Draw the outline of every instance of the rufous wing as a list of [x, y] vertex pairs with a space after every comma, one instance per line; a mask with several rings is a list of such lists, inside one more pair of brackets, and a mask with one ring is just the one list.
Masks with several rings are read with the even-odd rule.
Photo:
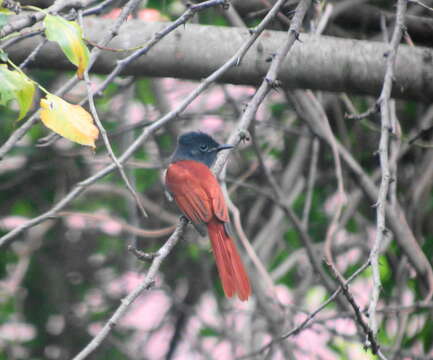
[[181, 161], [172, 164], [168, 167], [166, 175], [166, 184], [170, 192], [173, 196], [177, 204], [183, 213], [195, 224], [201, 224], [209, 222], [213, 214], [211, 200], [206, 190], [202, 185], [202, 173], [206, 171], [211, 172], [203, 163], [203, 165], [206, 169], [198, 168], [195, 166], [196, 162], [190, 161]]

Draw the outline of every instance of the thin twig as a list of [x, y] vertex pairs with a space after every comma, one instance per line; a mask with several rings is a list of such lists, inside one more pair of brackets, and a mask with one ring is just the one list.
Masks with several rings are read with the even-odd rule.
[[408, 1], [416, 4], [428, 10], [433, 11], [433, 8], [426, 5], [420, 1], [418, 0], [408, 0]]
[[93, 2], [95, 0], [56, 0], [52, 6], [51, 6], [43, 12], [42, 11], [36, 12], [32, 12], [28, 15], [19, 17], [4, 26], [0, 31], [0, 40], [8, 35], [21, 30], [26, 27], [30, 26], [40, 21], [45, 18], [46, 14], [50, 13], [55, 14], [59, 12], [64, 8], [67, 7], [82, 8]]
[[[116, 156], [113, 151], [111, 144], [108, 138], [107, 133], [102, 123], [99, 118], [94, 101], [94, 97], [91, 88], [92, 84], [90, 80], [88, 69], [86, 69], [84, 73], [84, 79], [86, 84], [87, 94], [87, 98], [90, 108], [93, 117], [97, 125], [103, 139], [104, 143], [109, 155], [113, 162], [116, 166], [128, 190], [131, 194], [136, 202], [141, 212], [144, 217], [148, 217], [143, 205], [136, 191], [130, 182], [125, 172], [122, 164], [118, 160]], [[82, 14], [79, 10], [78, 16], [80, 21], [80, 25], [82, 26]]]
[[336, 268], [334, 264], [329, 262], [325, 262], [329, 267], [340, 285], [342, 291], [344, 295], [352, 307], [354, 311], [356, 320], [366, 335], [368, 340], [368, 345], [371, 349], [373, 354], [378, 354], [380, 348], [372, 331], [362, 316], [361, 311], [349, 289], [348, 285], [343, 281], [341, 276], [339, 272]]
[[[338, 224], [343, 208], [347, 202], [347, 197], [345, 192], [340, 156], [337, 141], [329, 123], [328, 117], [322, 106], [314, 94], [310, 91], [306, 91], [304, 96], [308, 97], [311, 106], [314, 106], [314, 109], [318, 115], [317, 115], [322, 132], [331, 147], [335, 165], [335, 171], [338, 185], [337, 194], [337, 205], [333, 213], [332, 220], [328, 227], [326, 234], [324, 248], [324, 253], [327, 261], [334, 265], [336, 267], [333, 261], [331, 249], [332, 245], [332, 241], [339, 226]], [[342, 275], [337, 272], [342, 279]]]
[[[282, 341], [290, 337], [298, 334], [310, 325], [315, 316], [328, 306], [331, 302], [335, 300], [340, 293], [342, 292], [343, 288], [341, 285], [340, 287], [332, 293], [332, 295], [315, 310], [308, 315], [307, 318], [294, 328], [289, 331], [280, 337], [272, 340], [263, 346], [259, 349], [251, 353], [244, 355], [235, 359], [239, 360], [250, 358], [261, 354], [278, 342]], [[369, 260], [358, 269], [345, 281], [343, 282], [344, 286], [348, 285], [370, 265]]]
[[165, 228], [154, 230], [146, 230], [129, 224], [120, 219], [105, 214], [89, 213], [73, 211], [62, 211], [57, 213], [57, 216], [61, 217], [78, 216], [94, 220], [108, 222], [106, 221], [114, 222], [120, 226], [122, 231], [144, 238], [149, 238], [154, 239], [158, 237], [166, 236], [174, 230], [175, 226], [170, 226]]
[[373, 332], [373, 336], [377, 334], [378, 328], [376, 313], [376, 309], [380, 294], [381, 284], [379, 265], [379, 255], [384, 237], [387, 230], [385, 223], [385, 213], [387, 205], [387, 198], [390, 180], [390, 173], [388, 149], [389, 147], [389, 135], [392, 130], [391, 125], [391, 118], [389, 104], [391, 94], [397, 50], [402, 37], [402, 32], [404, 25], [404, 20], [407, 4], [407, 0], [398, 0], [396, 22], [390, 45], [390, 49], [387, 55], [386, 64], [386, 71], [382, 90], [378, 102], [380, 106], [381, 118], [381, 134], [379, 148], [380, 165], [382, 174], [377, 203], [376, 216], [377, 220], [376, 238], [370, 253], [370, 258], [372, 270], [373, 286], [371, 294], [368, 313], [369, 315], [369, 325]]
[[20, 69], [24, 69], [31, 61], [33, 61], [38, 53], [47, 42], [48, 41], [47, 39], [43, 39], [33, 50], [20, 65], [19, 64]]
[[127, 297], [122, 300], [120, 305], [112, 316], [104, 326], [88, 345], [75, 356], [72, 360], [84, 360], [96, 349], [109, 334], [113, 328], [117, 325], [119, 320], [128, 310], [137, 297], [144, 291], [150, 289], [154, 284], [156, 274], [160, 267], [163, 261], [169, 254], [174, 246], [175, 246], [182, 236], [186, 226], [187, 222], [186, 218], [181, 218], [176, 228], [176, 229], [166, 242], [156, 253], [149, 269], [145, 277], [139, 286], [136, 287]]
[[309, 215], [311, 207], [313, 191], [317, 175], [317, 171], [318, 157], [320, 147], [320, 143], [317, 137], [315, 137], [312, 144], [312, 153], [310, 166], [307, 185], [307, 190], [304, 207], [303, 212], [302, 221], [302, 225], [306, 230], [308, 227]]
[[[354, 120], [360, 120], [364, 118], [366, 118], [378, 113], [380, 108], [378, 103], [375, 103], [375, 104], [365, 111], [365, 112], [357, 114], [355, 113], [349, 114], [345, 114], [345, 118], [347, 119]], [[345, 95], [346, 99], [348, 99], [347, 95]]]
[[83, 11], [83, 15], [86, 16], [97, 14], [100, 14], [103, 10], [116, 0], [105, 0], [98, 4], [93, 7], [87, 9]]

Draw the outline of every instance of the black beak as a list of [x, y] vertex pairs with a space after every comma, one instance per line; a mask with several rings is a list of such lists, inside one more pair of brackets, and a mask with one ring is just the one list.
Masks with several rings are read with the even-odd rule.
[[217, 149], [217, 152], [220, 152], [218, 151], [234, 148], [234, 146], [232, 145], [226, 144], [222, 144], [224, 145], [220, 145]]

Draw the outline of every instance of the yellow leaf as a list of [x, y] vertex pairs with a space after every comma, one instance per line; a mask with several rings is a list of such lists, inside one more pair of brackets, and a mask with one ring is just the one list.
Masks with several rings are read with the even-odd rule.
[[73, 105], [58, 97], [52, 94], [48, 94], [45, 98], [40, 101], [41, 110], [40, 117], [45, 126], [62, 136], [74, 142], [95, 148], [95, 140], [98, 138], [99, 132], [98, 128], [94, 125], [92, 116], [83, 108], [79, 105]]

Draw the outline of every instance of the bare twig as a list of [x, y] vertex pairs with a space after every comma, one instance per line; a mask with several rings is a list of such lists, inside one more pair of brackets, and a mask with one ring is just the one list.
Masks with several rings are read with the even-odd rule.
[[[329, 304], [337, 298], [337, 297], [343, 290], [342, 286], [341, 286], [331, 294], [332, 295], [315, 310], [308, 315], [305, 320], [282, 336], [276, 339], [272, 340], [265, 345], [259, 349], [253, 352], [237, 358], [237, 360], [251, 358], [257, 355], [263, 354], [266, 350], [270, 348], [276, 343], [284, 340], [292, 336], [299, 334], [303, 330], [309, 326], [316, 315], [326, 308]], [[345, 281], [343, 283], [345, 287], [352, 281], [360, 274], [370, 265], [369, 260], [358, 269]]]
[[395, 28], [393, 34], [390, 45], [390, 49], [386, 61], [386, 71], [382, 90], [378, 102], [380, 106], [381, 116], [381, 134], [379, 146], [379, 154], [382, 177], [378, 195], [376, 216], [377, 222], [376, 238], [370, 254], [370, 258], [372, 270], [373, 288], [371, 295], [369, 307], [369, 324], [373, 332], [373, 336], [377, 334], [378, 328], [376, 316], [376, 309], [380, 293], [381, 283], [379, 265], [379, 254], [386, 231], [385, 218], [385, 213], [387, 205], [387, 198], [390, 181], [390, 173], [388, 149], [389, 147], [389, 135], [392, 130], [389, 104], [391, 93], [395, 62], [398, 46], [401, 40], [404, 24], [404, 20], [407, 4], [407, 0], [399, 0], [398, 2]]
[[[84, 73], [84, 77], [86, 85], [87, 93], [87, 98], [90, 108], [93, 117], [99, 129], [105, 145], [110, 157], [117, 168], [128, 190], [132, 196], [135, 200], [143, 216], [146, 217], [148, 216], [140, 199], [136, 191], [130, 182], [125, 172], [122, 164], [118, 160], [116, 156], [113, 151], [111, 144], [108, 138], [107, 133], [104, 127], [99, 118], [94, 101], [94, 95], [91, 90], [91, 83], [88, 70], [87, 68]], [[82, 14], [80, 10], [78, 16], [79, 16], [80, 24], [82, 27]]]
[[79, 216], [93, 220], [102, 221], [107, 222], [108, 221], [117, 223], [121, 227], [122, 231], [144, 238], [154, 238], [166, 236], [174, 230], [175, 226], [170, 226], [165, 228], [154, 230], [145, 230], [135, 226], [130, 225], [122, 220], [105, 214], [87, 213], [83, 212], [69, 211], [62, 211], [57, 213], [57, 216], [64, 217], [75, 216]]
[[[351, 114], [345, 114], [345, 116], [347, 119], [354, 120], [359, 120], [365, 118], [370, 117], [370, 116], [378, 113], [380, 107], [378, 103], [375, 103], [375, 104], [365, 111], [365, 112], [358, 114], [354, 112]], [[346, 95], [344, 99], [344, 100], [348, 100], [347, 95]]]
[[320, 143], [318, 139], [314, 138], [312, 145], [312, 154], [309, 172], [308, 179], [307, 191], [305, 201], [303, 212], [302, 221], [302, 225], [306, 230], [308, 227], [309, 215], [311, 207], [313, 191], [316, 178], [317, 170], [318, 156], [320, 147]]
[[41, 41], [27, 57], [19, 66], [22, 69], [24, 69], [30, 62], [34, 60], [34, 59], [38, 53], [46, 43], [49, 40], [45, 39]]
[[[311, 91], [306, 91], [305, 96], [309, 98], [310, 106], [313, 106], [316, 113], [318, 122], [317, 125], [321, 126], [322, 132], [327, 139], [327, 141], [331, 147], [335, 165], [335, 171], [338, 185], [337, 194], [337, 205], [333, 214], [331, 222], [327, 229], [324, 248], [325, 256], [328, 262], [332, 263], [335, 267], [332, 257], [331, 249], [333, 237], [338, 229], [338, 224], [342, 210], [347, 202], [346, 194], [344, 188], [344, 184], [339, 151], [337, 141], [333, 133], [327, 116], [325, 111], [315, 96]], [[338, 269], [337, 272], [339, 274]]]
[[148, 290], [152, 287], [155, 281], [155, 277], [163, 261], [169, 254], [174, 246], [175, 246], [182, 236], [186, 226], [187, 222], [186, 218], [181, 218], [176, 228], [176, 229], [166, 242], [156, 253], [149, 269], [144, 279], [139, 286], [134, 289], [127, 297], [123, 299], [120, 305], [112, 316], [104, 326], [88, 345], [75, 356], [72, 360], [81, 360], [85, 359], [100, 346], [103, 340], [108, 336], [110, 332], [117, 324], [120, 318], [127, 312], [131, 305], [135, 300], [143, 291]]
[[18, 17], [18, 18], [5, 25], [0, 31], [0, 39], [1, 39], [8, 35], [18, 31], [28, 26], [30, 26], [40, 21], [45, 17], [47, 13], [57, 13], [66, 7], [82, 8], [93, 2], [95, 0], [56, 0], [52, 6], [48, 8], [45, 12], [36, 12], [22, 17]]
[[316, 34], [322, 34], [324, 31], [332, 15], [333, 10], [334, 6], [332, 4], [328, 3], [327, 5], [326, 3], [325, 9], [323, 13], [320, 18], [315, 31]]
[[330, 268], [335, 276], [336, 280], [337, 280], [344, 295], [352, 307], [354, 311], [356, 320], [366, 335], [368, 340], [368, 346], [371, 347], [373, 354], [378, 354], [380, 350], [379, 345], [376, 340], [375, 335], [362, 316], [361, 311], [349, 289], [348, 285], [342, 278], [339, 272], [332, 263], [328, 262], [326, 263]]
[[428, 10], [433, 11], [433, 8], [426, 5], [420, 1], [418, 0], [408, 0], [408, 1], [416, 4]]
[[131, 245], [128, 246], [128, 251], [130, 252], [140, 260], [142, 261], [149, 262], [153, 260], [157, 255], [157, 253], [146, 253], [138, 249]]

